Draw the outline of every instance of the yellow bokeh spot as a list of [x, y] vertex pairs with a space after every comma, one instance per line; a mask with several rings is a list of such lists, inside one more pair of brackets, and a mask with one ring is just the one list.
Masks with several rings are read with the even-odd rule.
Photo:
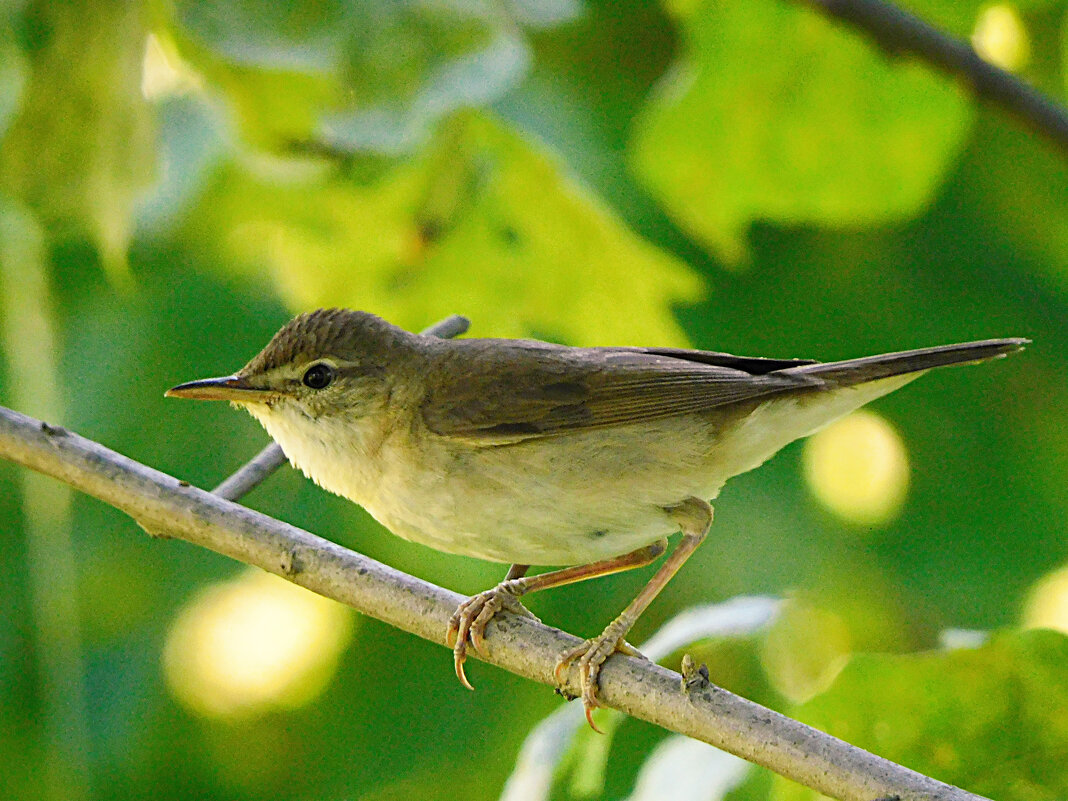
[[351, 639], [354, 613], [346, 607], [257, 569], [201, 590], [179, 613], [172, 626], [163, 651], [163, 666], [168, 687], [175, 698], [194, 712], [208, 717], [247, 717], [275, 708], [297, 708], [316, 698], [334, 674], [339, 656]]
[[1051, 573], [1036, 583], [1029, 595], [1023, 615], [1023, 625], [1027, 628], [1051, 628], [1068, 633], [1068, 566]]
[[979, 15], [971, 38], [973, 47], [982, 58], [992, 64], [1008, 71], [1016, 72], [1026, 67], [1030, 58], [1030, 47], [1029, 38], [1025, 27], [1014, 7], [1008, 4], [999, 4], [987, 7]]
[[807, 440], [803, 456], [803, 467], [805, 479], [817, 499], [833, 513], [850, 522], [869, 525], [885, 523], [896, 516], [903, 504], [909, 484], [909, 463], [904, 443], [890, 424], [879, 415], [868, 411], [858, 411], [829, 426]]

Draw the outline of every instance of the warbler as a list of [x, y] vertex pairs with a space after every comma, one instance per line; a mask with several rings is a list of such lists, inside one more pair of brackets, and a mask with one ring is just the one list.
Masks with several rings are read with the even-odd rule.
[[[595, 706], [600, 665], [616, 650], [635, 653], [624, 638], [637, 619], [706, 536], [713, 518], [711, 503], [729, 478], [757, 467], [790, 442], [808, 435], [935, 367], [1000, 358], [1029, 344], [1025, 338], [992, 339], [824, 363], [801, 359], [758, 358], [663, 347], [571, 347], [530, 340], [468, 338], [452, 340], [415, 335], [366, 312], [334, 308], [303, 314], [286, 324], [260, 352], [235, 374], [183, 383], [166, 392], [168, 396], [231, 401], [254, 416], [281, 447], [292, 464], [324, 488], [360, 504], [393, 533], [438, 550], [512, 564], [502, 583], [465, 601], [451, 620], [448, 633], [458, 678], [469, 687], [463, 668], [469, 644], [480, 650], [489, 621], [503, 608], [529, 615], [518, 600], [523, 594], [649, 564], [667, 551], [667, 534], [681, 530], [681, 541], [632, 602], [598, 636], [561, 655], [556, 678], [576, 662], [587, 718]], [[527, 577], [530, 565], [566, 566]]]

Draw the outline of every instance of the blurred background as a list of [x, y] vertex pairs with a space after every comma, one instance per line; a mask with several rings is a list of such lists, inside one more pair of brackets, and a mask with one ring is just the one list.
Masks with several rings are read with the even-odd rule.
[[[200, 487], [212, 487], [267, 443], [252, 418], [220, 406], [163, 400], [174, 383], [238, 369], [294, 313], [329, 304], [367, 309], [414, 330], [455, 312], [471, 317], [473, 336], [533, 336], [574, 345], [668, 345], [825, 360], [994, 336], [1030, 336], [1035, 344], [1010, 360], [933, 374], [727, 484], [711, 537], [637, 625], [637, 643], [682, 609], [748, 594], [779, 599], [770, 618], [739, 636], [706, 638], [689, 648], [719, 683], [940, 778], [1007, 800], [1068, 795], [1068, 639], [1041, 628], [1068, 630], [1068, 172], [1065, 154], [915, 60], [893, 57], [791, 0], [321, 0], [292, 5], [236, 0], [7, 0], [0, 12], [0, 403], [67, 427]], [[547, 689], [473, 662], [474, 695], [456, 683], [449, 652], [184, 542], [152, 540], [123, 514], [4, 462], [0, 469], [0, 796], [16, 799], [497, 799], [529, 731], [564, 702]], [[909, 0], [906, 6], [1063, 102], [1068, 38], [1065, 0]], [[471, 594], [500, 580], [503, 567], [436, 553], [393, 537], [357, 508], [284, 468], [244, 502], [428, 580]], [[614, 737], [578, 740], [535, 797], [656, 798], [642, 772], [673, 743], [647, 724], [612, 719]], [[536, 595], [529, 606], [547, 622], [583, 636], [598, 633], [648, 579], [648, 570]], [[800, 797], [806, 793], [761, 771], [744, 771], [706, 797]], [[706, 753], [681, 764], [719, 765]]]

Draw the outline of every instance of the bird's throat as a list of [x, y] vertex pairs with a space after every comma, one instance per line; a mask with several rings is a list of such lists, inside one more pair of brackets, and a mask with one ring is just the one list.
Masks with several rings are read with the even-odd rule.
[[250, 404], [247, 408], [279, 445], [291, 463], [321, 487], [363, 505], [371, 496], [380, 476], [379, 457], [385, 434], [375, 417], [351, 418], [347, 416], [326, 416], [311, 418], [299, 410], [281, 405], [270, 407]]

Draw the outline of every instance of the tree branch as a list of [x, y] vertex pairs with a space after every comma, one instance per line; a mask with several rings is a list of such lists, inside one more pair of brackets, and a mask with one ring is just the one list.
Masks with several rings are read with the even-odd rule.
[[[442, 645], [448, 619], [463, 597], [410, 576], [288, 524], [223, 499], [132, 460], [66, 430], [0, 407], [0, 456], [52, 476], [129, 514], [148, 530], [187, 541], [263, 569], [401, 629]], [[641, 660], [617, 655], [608, 660], [602, 672], [600, 697], [605, 704], [628, 714], [719, 747], [842, 801], [865, 801], [892, 796], [905, 800], [979, 801], [979, 797], [904, 768], [710, 684], [682, 692], [679, 674]], [[488, 663], [551, 686], [558, 654], [580, 642], [575, 637], [527, 618], [502, 613], [491, 623], [486, 644]], [[572, 669], [564, 689], [574, 694], [580, 690]]]
[[998, 104], [1029, 128], [1045, 137], [1062, 151], [1068, 154], [1068, 111], [1020, 79], [982, 59], [966, 42], [951, 37], [918, 18], [882, 0], [800, 0], [832, 18], [845, 23], [871, 36], [877, 44], [891, 54], [911, 53], [951, 76], [959, 78], [971, 87], [979, 98]]

